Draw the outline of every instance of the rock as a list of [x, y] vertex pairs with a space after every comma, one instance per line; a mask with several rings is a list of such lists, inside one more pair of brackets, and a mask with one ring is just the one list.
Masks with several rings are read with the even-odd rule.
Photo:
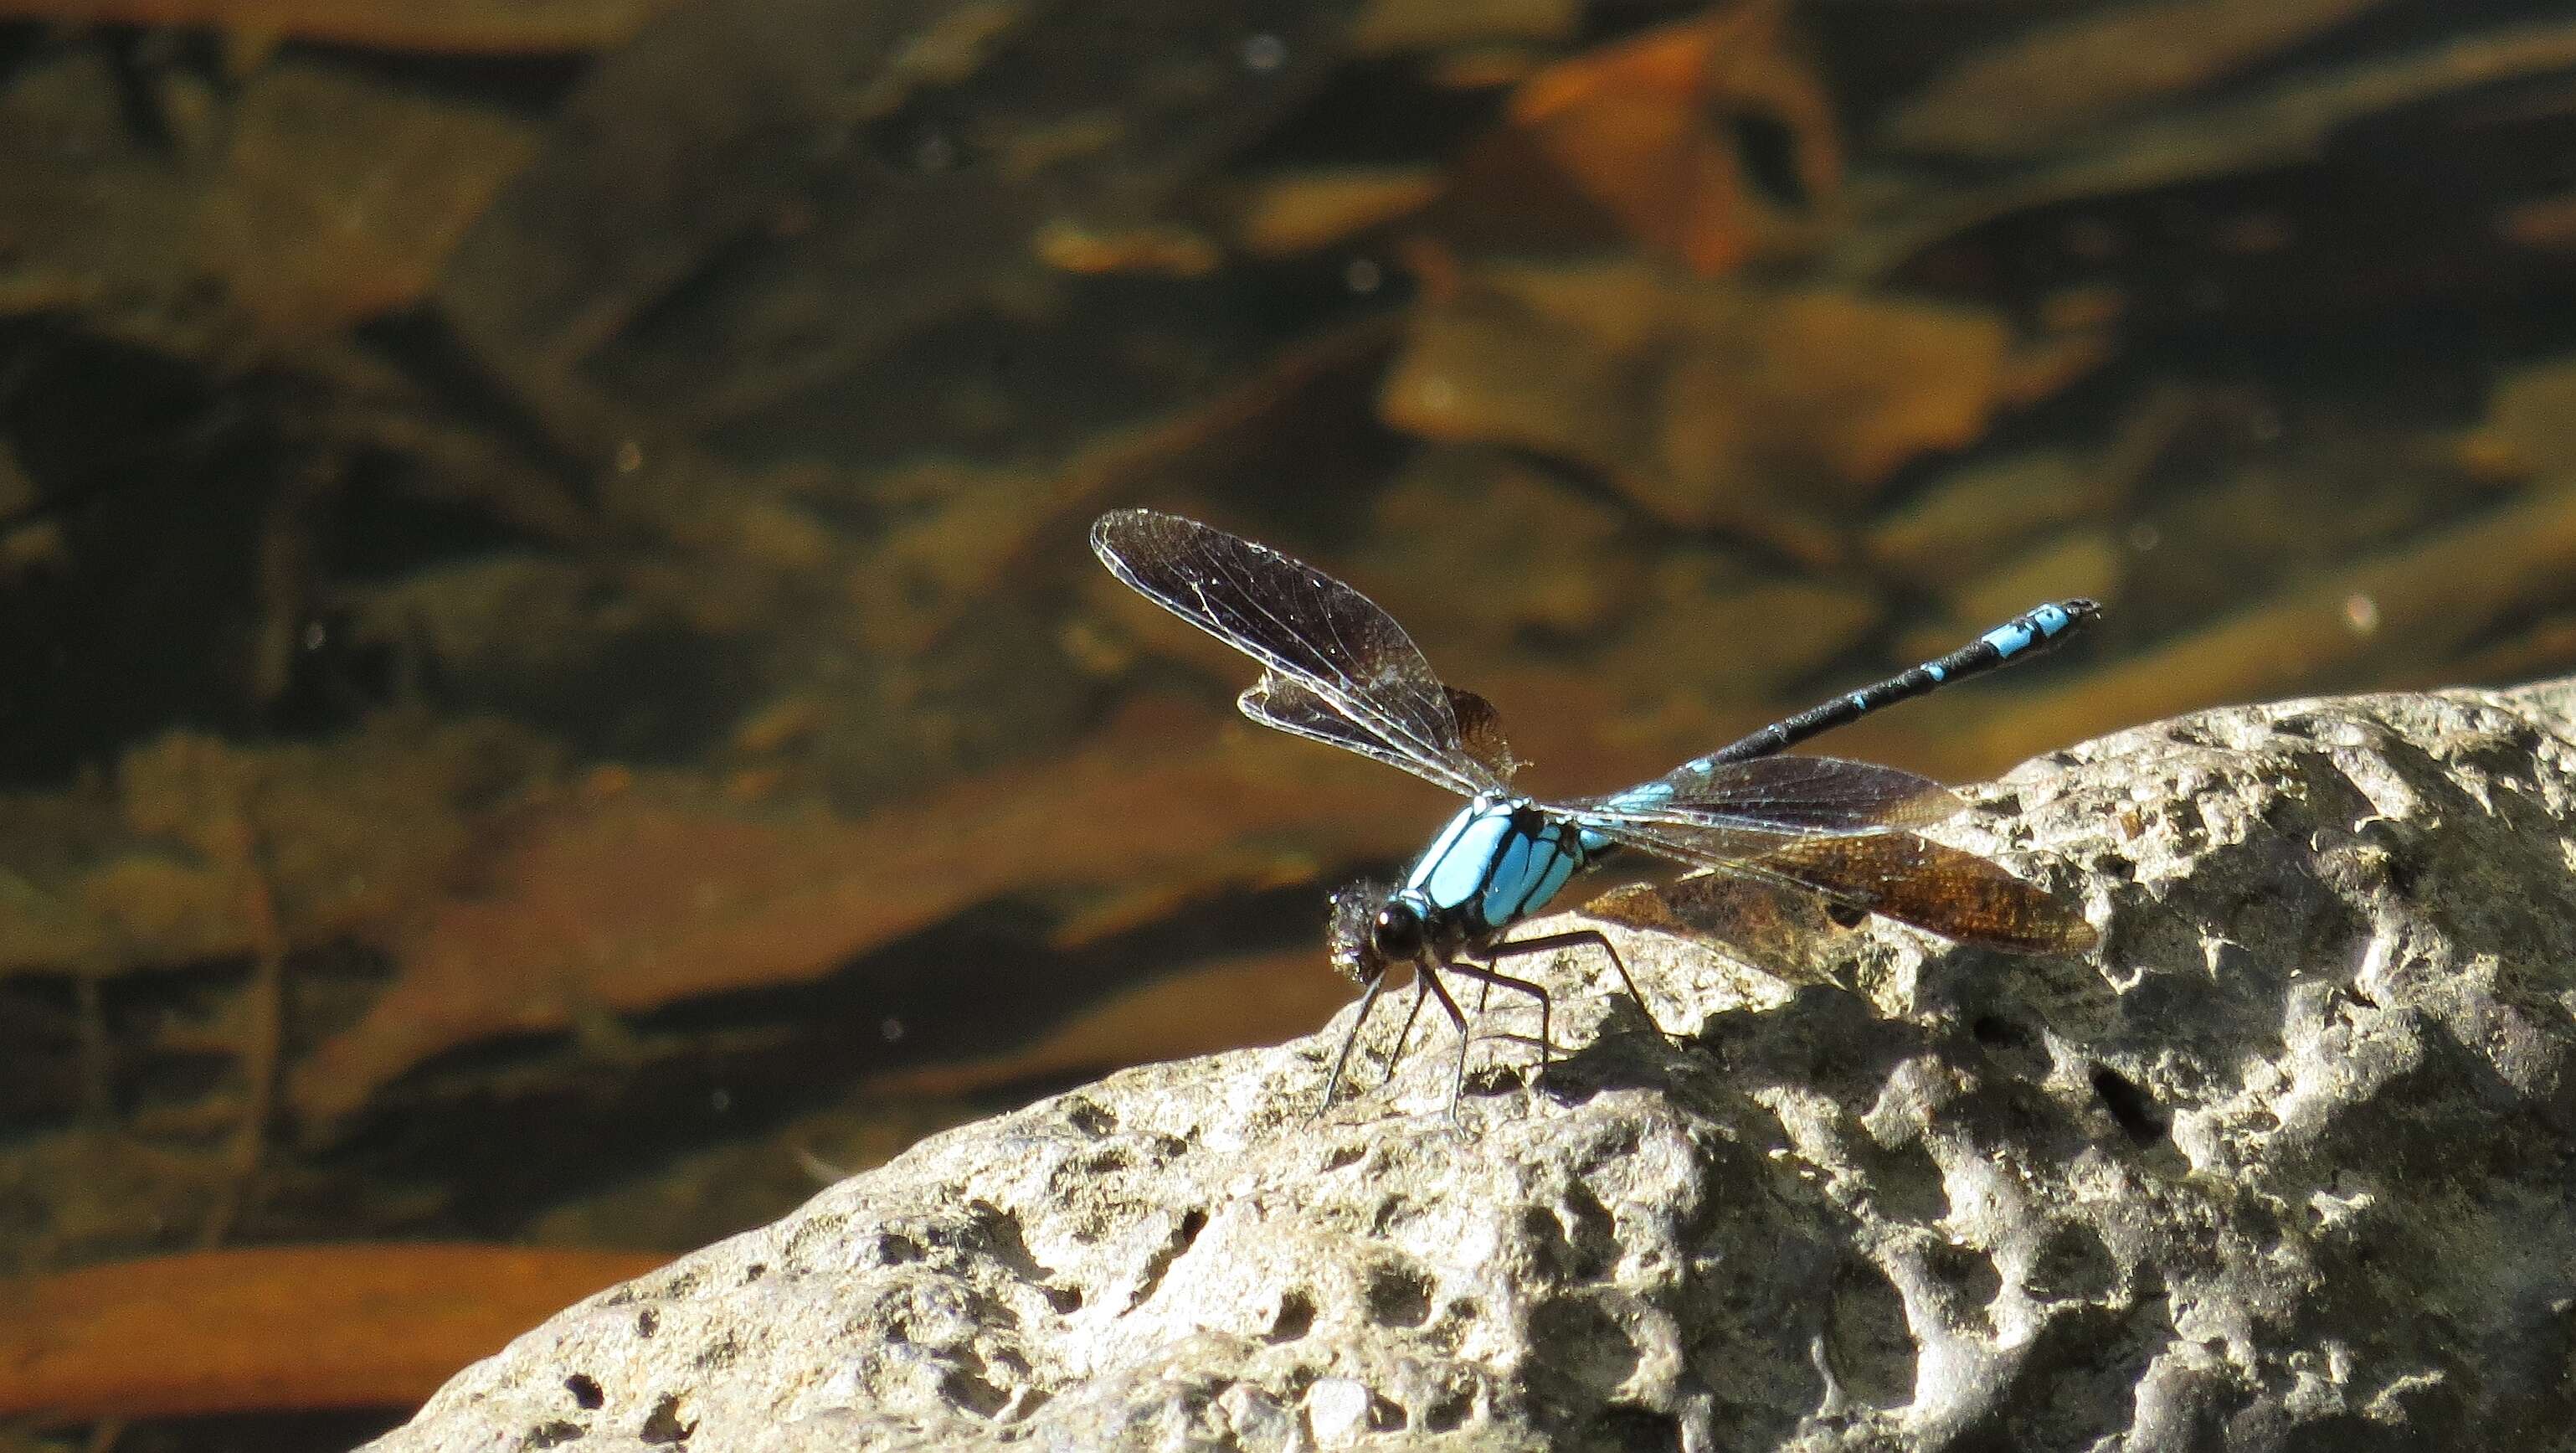
[[[2007, 960], [1876, 923], [1809, 950], [1842, 987], [1732, 966], [1699, 948], [1636, 936], [1621, 943], [1680, 1047], [1661, 1042], [1596, 962], [1544, 964], [1567, 1057], [1530, 1078], [1522, 1045], [1480, 1040], [1455, 1130], [1443, 1114], [1451, 1040], [1311, 1122], [1322, 1069], [1347, 1018], [1286, 1046], [1141, 1068], [921, 1144], [787, 1217], [578, 1305], [456, 1379], [376, 1453], [684, 1443], [690, 1449], [1373, 1447], [1511, 1449], [2528, 1449], [2576, 1426], [2576, 1165], [2576, 678], [2519, 690], [2314, 700], [2211, 712], [2089, 743], [2019, 768], [1940, 834], [2081, 899], [2105, 941], [2088, 960]], [[1496, 1027], [1532, 1031], [1526, 1009], [1495, 1006]]]

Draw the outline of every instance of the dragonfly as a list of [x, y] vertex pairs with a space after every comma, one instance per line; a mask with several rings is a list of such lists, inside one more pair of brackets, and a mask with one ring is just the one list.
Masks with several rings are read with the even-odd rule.
[[1518, 768], [1489, 701], [1443, 681], [1397, 621], [1355, 588], [1282, 552], [1178, 515], [1128, 508], [1100, 516], [1089, 537], [1102, 564], [1143, 597], [1252, 658], [1262, 673], [1237, 704], [1253, 722], [1373, 758], [1467, 798], [1396, 882], [1358, 882], [1332, 895], [1327, 935], [1332, 966], [1362, 989], [1361, 1006], [1334, 1059], [1318, 1113], [1329, 1108], [1393, 968], [1410, 966], [1416, 996], [1387, 1064], [1390, 1075], [1424, 1003], [1436, 1002], [1460, 1035], [1451, 1116], [1464, 1080], [1470, 1020], [1443, 976], [1480, 984], [1479, 1011], [1495, 988], [1528, 996], [1538, 1007], [1541, 1068], [1553, 1051], [1549, 991], [1503, 966], [1531, 955], [1578, 949], [1603, 953], [1650, 1023], [1654, 1012], [1610, 938], [1596, 928], [1514, 935], [1580, 876], [1619, 880], [1585, 912], [1606, 921], [1721, 941], [1748, 901], [1808, 902], [1845, 927], [1877, 914], [1962, 944], [2017, 954], [2074, 954], [2093, 948], [2097, 934], [2082, 914], [1991, 861], [1915, 833], [1961, 810], [1964, 800], [1934, 780], [1892, 767], [1786, 750], [1879, 709], [2053, 648], [2099, 615], [2092, 600], [2043, 603], [1948, 654], [1778, 721], [1651, 780], [1603, 795], [1549, 801], [1513, 789]]

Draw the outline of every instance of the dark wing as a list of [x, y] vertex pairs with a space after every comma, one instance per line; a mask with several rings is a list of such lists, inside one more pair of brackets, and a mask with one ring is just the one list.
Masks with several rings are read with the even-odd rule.
[[1549, 809], [1610, 840], [1697, 868], [1729, 867], [1764, 857], [1789, 842], [1812, 836], [1867, 834], [1944, 819], [1959, 809], [1962, 800], [1933, 780], [1898, 769], [1844, 759], [1783, 756], [1719, 764], [1702, 759], [1659, 778], [1608, 795], [1544, 804]]
[[[1660, 914], [1685, 929], [1733, 942], [1763, 935], [1766, 916], [1802, 917], [1778, 889], [1793, 888], [1820, 895], [1832, 904], [1884, 916], [1964, 944], [2015, 953], [2082, 953], [2097, 945], [2098, 933], [2068, 905], [1987, 859], [1901, 831], [1793, 838], [1750, 858], [1699, 854], [1696, 864], [1713, 872], [1644, 891], [1657, 900], [1613, 904], [1613, 920], [1643, 927], [1667, 927], [1650, 919]], [[1665, 840], [1666, 855], [1690, 861], [1688, 840], [1676, 832]], [[1751, 890], [1724, 882], [1741, 877], [1765, 885]]]
[[1585, 917], [1619, 926], [1680, 936], [1718, 946], [1763, 972], [1801, 982], [1833, 982], [1827, 949], [1837, 934], [1839, 908], [1818, 893], [1801, 885], [1733, 872], [1709, 872], [1661, 885], [1631, 884], [1612, 889], [1582, 906]]
[[[1272, 670], [1238, 696], [1238, 706], [1249, 718], [1279, 730], [1325, 742], [1429, 778], [1415, 760], [1371, 729], [1353, 720], [1322, 694]], [[1494, 708], [1480, 696], [1453, 687], [1448, 692], [1459, 723], [1460, 751], [1497, 783], [1507, 780], [1521, 765], [1502, 738]], [[1444, 777], [1429, 777], [1443, 785], [1453, 785]]]
[[1936, 821], [1960, 809], [1961, 799], [1933, 780], [1898, 769], [1844, 759], [1782, 756], [1718, 764], [1702, 758], [1660, 778], [1603, 796], [1542, 805], [1597, 836], [1695, 868], [1761, 873], [1749, 865], [1803, 838], [1881, 833], [1894, 825]]
[[1585, 798], [1559, 805], [1560, 810], [1586, 823], [1691, 826], [1780, 835], [1849, 833], [1931, 824], [1953, 815], [1965, 805], [1953, 792], [1932, 779], [1891, 767], [1831, 757], [1778, 756], [1723, 763], [1700, 758], [1658, 778], [1601, 797]]
[[1143, 510], [1121, 510], [1101, 516], [1090, 534], [1094, 551], [1115, 576], [1149, 599], [1247, 654], [1266, 668], [1264, 677], [1238, 700], [1245, 713], [1263, 724], [1362, 753], [1465, 795], [1503, 786], [1507, 757], [1485, 711], [1475, 751], [1467, 744], [1452, 696], [1399, 624], [1357, 590], [1280, 552], [1185, 518]]
[[1982, 857], [1901, 831], [1856, 836], [1812, 838], [1790, 844], [1759, 861], [1764, 870], [1825, 892], [1836, 900], [1965, 944], [2016, 953], [2083, 953], [2097, 945], [2098, 933], [2084, 917], [2058, 899]]
[[1775, 975], [1783, 964], [1802, 964], [1820, 943], [1830, 943], [1844, 909], [1806, 886], [1740, 873], [1694, 873], [1671, 884], [1624, 884], [1583, 905], [1582, 915], [1606, 922], [1721, 943]]

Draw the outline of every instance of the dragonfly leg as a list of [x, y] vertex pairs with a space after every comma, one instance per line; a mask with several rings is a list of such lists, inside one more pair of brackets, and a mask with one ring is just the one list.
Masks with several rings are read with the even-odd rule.
[[1679, 1045], [1679, 1039], [1663, 1026], [1615, 947], [1605, 935], [1593, 928], [1570, 931], [1506, 941], [1487, 951], [1488, 960], [1498, 961], [1506, 957], [1582, 947], [1596, 947], [1608, 957], [1630, 995], [1655, 1028], [1667, 1041]]
[[1364, 992], [1358, 1013], [1337, 1054], [1320, 1103], [1311, 1119], [1320, 1119], [1330, 1108], [1337, 1088], [1343, 1077], [1357, 1040], [1384, 987], [1384, 974], [1370, 980]]
[[1386, 1058], [1380, 1086], [1390, 1082], [1399, 1067], [1401, 1056], [1421, 1010], [1430, 997], [1426, 976], [1427, 971], [1416, 968], [1416, 994], [1400, 1029], [1398, 1037]]
[[1449, 965], [1452, 971], [1481, 981], [1488, 996], [1492, 988], [1500, 986], [1528, 995], [1536, 1000], [1541, 1012], [1541, 1032], [1536, 1042], [1541, 1054], [1541, 1064], [1544, 1068], [1550, 1061], [1554, 1048], [1552, 1040], [1552, 998], [1543, 987], [1531, 981], [1503, 973], [1490, 966], [1462, 962]]
[[1426, 965], [1417, 970], [1431, 997], [1436, 998], [1457, 1029], [1460, 1038], [1448, 1114], [1453, 1126], [1463, 1131], [1464, 1127], [1458, 1111], [1463, 1084], [1468, 1046], [1470, 1042], [1468, 1018], [1438, 979], [1437, 971]]

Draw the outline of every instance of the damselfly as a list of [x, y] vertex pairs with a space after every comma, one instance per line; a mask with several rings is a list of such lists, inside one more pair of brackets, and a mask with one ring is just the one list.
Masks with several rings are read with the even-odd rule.
[[1334, 896], [1329, 935], [1333, 965], [1364, 988], [1361, 1009], [1335, 1060], [1323, 1094], [1328, 1107], [1391, 967], [1411, 965], [1417, 990], [1406, 1033], [1426, 1000], [1436, 1002], [1458, 1029], [1461, 1084], [1470, 1022], [1442, 974], [1530, 995], [1539, 1005], [1541, 1062], [1552, 1052], [1548, 991], [1499, 967], [1507, 959], [1578, 946], [1602, 951], [1651, 1020], [1653, 1012], [1612, 942], [1595, 928], [1509, 938], [1576, 876], [1618, 861], [1667, 864], [1696, 874], [1665, 885], [1624, 884], [1625, 920], [1686, 932], [1718, 928], [1735, 886], [1822, 900], [1843, 922], [1878, 914], [1965, 944], [2018, 953], [2083, 952], [2096, 938], [2081, 915], [1990, 861], [1910, 832], [1959, 811], [1963, 801], [1934, 780], [1894, 768], [1835, 758], [1777, 755], [1789, 747], [1890, 704], [2043, 651], [2078, 629], [2097, 612], [2085, 599], [2038, 606], [1954, 652], [1777, 722], [1652, 780], [1607, 795], [1548, 802], [1513, 790], [1514, 759], [1488, 701], [1442, 682], [1398, 622], [1354, 588], [1275, 550], [1182, 517], [1127, 509], [1102, 516], [1092, 528], [1092, 548], [1117, 577], [1152, 601], [1255, 659], [1264, 674], [1237, 702], [1253, 721], [1372, 757], [1469, 798], [1396, 884], [1358, 883]]

